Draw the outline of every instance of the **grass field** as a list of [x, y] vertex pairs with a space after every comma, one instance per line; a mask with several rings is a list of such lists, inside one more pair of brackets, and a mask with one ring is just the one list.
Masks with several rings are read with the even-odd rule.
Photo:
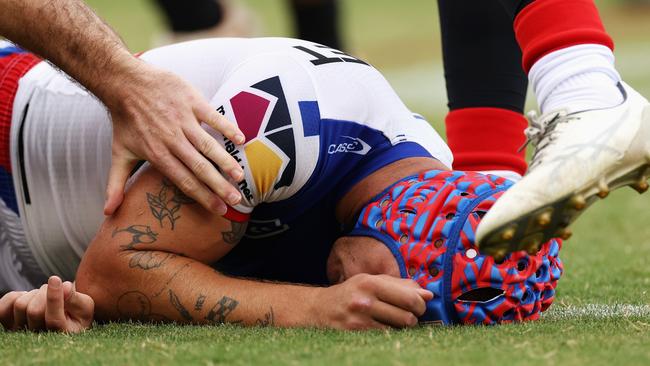
[[[141, 364], [145, 365], [182, 364], [228, 365], [263, 364], [361, 364], [365, 365], [468, 364], [495, 365], [550, 364], [580, 365], [587, 364], [650, 365], [650, 195], [641, 196], [628, 189], [613, 194], [603, 202], [596, 204], [575, 226], [575, 235], [562, 250], [566, 273], [559, 284], [556, 303], [540, 322], [492, 327], [424, 327], [415, 330], [359, 333], [309, 330], [249, 329], [227, 326], [203, 327], [153, 326], [134, 324], [115, 324], [96, 327], [83, 335], [71, 336], [56, 334], [0, 334], [0, 365], [37, 363], [78, 364]], [[445, 111], [445, 94], [441, 67], [436, 10], [432, 0], [349, 0], [344, 2], [346, 35], [350, 50], [365, 57], [382, 70], [411, 107], [429, 118], [440, 131]], [[645, 95], [650, 97], [650, 10], [623, 8], [611, 5], [615, 1], [600, 1], [606, 26], [617, 41], [618, 65], [625, 79]], [[90, 2], [124, 37], [134, 51], [145, 49], [162, 25], [150, 3], [144, 0], [94, 0]], [[290, 35], [289, 19], [283, 1], [251, 0], [250, 4], [257, 9], [267, 35]]]

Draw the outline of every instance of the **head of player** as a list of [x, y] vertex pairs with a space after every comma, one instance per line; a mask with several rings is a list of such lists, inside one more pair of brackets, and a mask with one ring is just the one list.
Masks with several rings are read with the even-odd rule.
[[328, 261], [328, 276], [331, 282], [339, 283], [359, 273], [386, 274], [412, 279], [434, 294], [433, 300], [427, 302], [426, 313], [420, 317], [420, 323], [463, 324], [491, 324], [537, 319], [553, 302], [557, 283], [563, 271], [562, 263], [558, 256], [562, 241], [554, 239], [540, 246], [531, 240], [530, 255], [523, 251], [510, 254], [498, 263], [491, 257], [481, 255], [475, 245], [474, 234], [481, 219], [500, 195], [513, 184], [501, 177], [468, 172], [433, 170], [398, 181], [371, 200], [363, 209], [352, 231], [335, 243]]

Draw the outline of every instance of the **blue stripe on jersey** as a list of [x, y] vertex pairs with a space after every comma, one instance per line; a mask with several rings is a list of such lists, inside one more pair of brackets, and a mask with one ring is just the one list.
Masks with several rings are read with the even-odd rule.
[[[19, 213], [17, 201], [14, 186], [12, 175], [3, 167], [0, 167], [0, 197], [8, 207], [10, 209], [18, 215]], [[28, 52], [16, 46], [8, 46], [0, 48], [0, 58], [22, 53]]]
[[0, 197], [4, 202], [10, 210], [19, 215], [18, 205], [17, 202], [12, 175], [7, 172], [4, 167], [0, 167]]
[[8, 56], [14, 54], [22, 53], [26, 53], [27, 51], [15, 46], [8, 46], [10, 47], [0, 48], [0, 57], [3, 57]]
[[313, 136], [317, 136], [319, 134], [320, 118], [320, 112], [319, 107], [317, 101], [300, 101], [299, 104], [303, 126], [304, 134], [305, 137]]

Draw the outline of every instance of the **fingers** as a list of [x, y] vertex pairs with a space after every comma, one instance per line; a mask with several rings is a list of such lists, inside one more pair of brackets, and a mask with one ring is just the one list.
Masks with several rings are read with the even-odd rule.
[[[221, 175], [204, 156], [197, 152], [189, 142], [183, 143], [180, 142], [171, 150], [185, 165], [191, 169], [193, 173], [215, 193], [222, 199], [232, 206], [238, 204], [241, 199], [241, 193]], [[225, 164], [236, 167], [230, 169], [238, 172], [230, 174], [242, 179], [243, 173], [240, 166], [236, 164], [235, 160], [219, 146], [214, 148], [213, 152], [219, 155], [217, 163]], [[210, 141], [218, 145], [214, 139], [201, 129], [207, 136]]]
[[64, 298], [67, 303], [68, 300], [71, 296], [74, 289], [74, 287], [73, 283], [69, 281], [65, 281], [62, 286], [63, 290]]
[[206, 157], [216, 164], [220, 170], [227, 173], [234, 180], [238, 182], [243, 178], [243, 169], [236, 159], [231, 156], [217, 141], [216, 139], [205, 130], [199, 126], [190, 126], [186, 128], [185, 134], [192, 145]]
[[384, 302], [410, 312], [417, 316], [421, 316], [426, 311], [426, 303], [422, 295], [426, 290], [422, 291], [421, 287], [412, 280], [400, 279], [389, 276], [379, 276], [383, 280], [377, 282], [375, 292], [378, 299]]
[[13, 309], [13, 315], [14, 321], [12, 329], [17, 330], [26, 328], [28, 326], [27, 315], [27, 309], [31, 301], [37, 294], [39, 290], [32, 290], [22, 296], [15, 301]]
[[[109, 216], [115, 212], [122, 202], [124, 197], [124, 188], [129, 175], [138, 161], [124, 155], [123, 152], [118, 152], [114, 150], [112, 157], [111, 167], [109, 173], [108, 182], [106, 192], [106, 200], [104, 208], [104, 215]], [[115, 145], [113, 149], [117, 149]]]
[[46, 329], [51, 330], [65, 330], [66, 320], [64, 301], [64, 292], [62, 280], [56, 276], [49, 277], [46, 295], [46, 306], [44, 320]]
[[34, 331], [38, 331], [47, 329], [45, 325], [46, 298], [46, 294], [48, 286], [47, 285], [43, 285], [32, 298], [27, 307], [26, 313], [27, 315], [27, 329]]
[[0, 322], [5, 330], [12, 330], [14, 325], [14, 305], [16, 300], [28, 292], [22, 291], [16, 291], [7, 294], [0, 299]]
[[427, 302], [433, 300], [434, 296], [433, 292], [430, 291], [422, 288], [418, 288], [420, 289], [417, 289], [417, 293], [421, 296], [424, 301]]
[[75, 291], [72, 283], [68, 282], [63, 283], [59, 277], [53, 276], [48, 280], [48, 284], [44, 285], [39, 289], [28, 292], [13, 292], [0, 299], [0, 321], [3, 327], [8, 330], [14, 330], [27, 329], [32, 331], [49, 330], [76, 333], [89, 328], [92, 324], [94, 308], [94, 301], [88, 296]]
[[[342, 312], [334, 312], [333, 327], [348, 329], [359, 329], [380, 328], [388, 326], [397, 328], [412, 327], [418, 324], [418, 317], [426, 312], [426, 302], [432, 299], [433, 295], [430, 291], [423, 289], [414, 281], [385, 275], [358, 274], [350, 278], [341, 284], [330, 287], [326, 290], [329, 294], [323, 301], [325, 308], [330, 308], [332, 299], [335, 304], [344, 304]], [[339, 295], [344, 296], [336, 300]]]
[[230, 122], [222, 115], [216, 111], [207, 103], [200, 103], [195, 105], [193, 109], [195, 114], [198, 119], [204, 122], [217, 131], [221, 132], [225, 136], [238, 145], [245, 143], [245, 138], [243, 134], [236, 124]]
[[210, 211], [223, 216], [227, 210], [225, 203], [218, 196], [213, 193], [202, 183], [195, 176], [188, 168], [175, 157], [168, 153], [156, 162], [151, 161], [152, 165], [164, 175], [170, 179], [174, 185], [205, 208]]
[[382, 324], [388, 325], [392, 327], [401, 328], [412, 327], [418, 325], [418, 318], [411, 312], [381, 301], [376, 301], [370, 309], [370, 314], [374, 320]]

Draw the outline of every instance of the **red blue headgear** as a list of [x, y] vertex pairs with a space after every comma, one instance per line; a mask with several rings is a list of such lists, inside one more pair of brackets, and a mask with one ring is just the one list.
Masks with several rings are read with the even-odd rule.
[[561, 239], [554, 239], [544, 244], [536, 255], [519, 252], [511, 253], [500, 263], [496, 263], [492, 257], [481, 255], [476, 247], [474, 235], [479, 222], [495, 201], [512, 183], [504, 178], [467, 172], [434, 170], [399, 181], [372, 200], [363, 210], [355, 227], [349, 235], [374, 237], [384, 243], [396, 258], [402, 278], [411, 278], [435, 295], [427, 304], [427, 310], [420, 320], [422, 323], [463, 324], [490, 324], [537, 319], [553, 302], [556, 285], [564, 269], [558, 256], [561, 245]]

